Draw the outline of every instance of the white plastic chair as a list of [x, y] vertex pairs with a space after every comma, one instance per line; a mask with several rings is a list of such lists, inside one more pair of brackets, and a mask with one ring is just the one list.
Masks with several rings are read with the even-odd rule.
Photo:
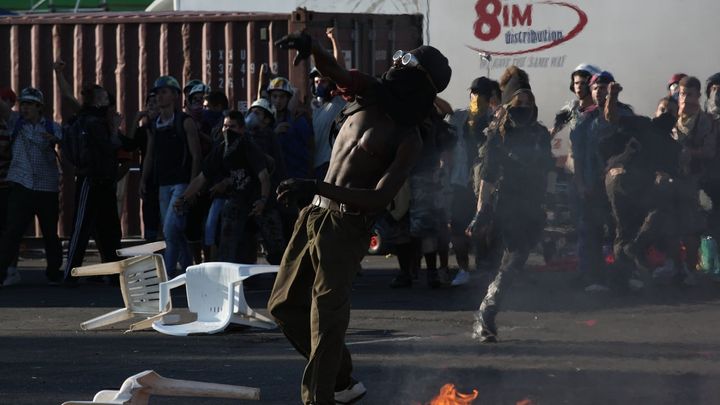
[[[167, 280], [164, 262], [161, 255], [147, 255], [130, 258], [121, 261], [81, 267], [72, 269], [72, 275], [76, 277], [111, 275], [119, 274], [119, 281], [125, 307], [81, 323], [81, 328], [85, 330], [95, 329], [141, 316], [148, 318], [131, 325], [129, 330], [137, 330], [150, 328], [153, 322], [166, 314], [160, 312], [159, 299], [159, 285]], [[171, 308], [169, 302], [164, 308], [168, 307], [167, 313]]]
[[157, 331], [165, 334], [177, 336], [186, 336], [190, 334], [211, 334], [222, 332], [231, 323], [267, 329], [275, 328], [276, 324], [268, 318], [258, 313], [248, 306], [244, 295], [243, 282], [250, 277], [260, 274], [278, 273], [278, 266], [237, 264], [231, 263], [214, 262], [188, 267], [186, 273], [160, 285], [160, 307], [163, 308], [170, 303], [170, 290], [185, 285], [189, 310], [197, 314], [197, 320], [186, 324], [170, 325], [161, 320], [153, 322], [152, 327]]
[[166, 244], [165, 241], [158, 241], [140, 245], [132, 246], [127, 248], [119, 249], [115, 253], [120, 257], [132, 257], [144, 255], [148, 255], [153, 254], [166, 248]]
[[61, 405], [101, 404], [106, 405], [147, 405], [151, 396], [188, 397], [219, 398], [225, 398], [247, 400], [260, 400], [260, 389], [240, 386], [171, 379], [163, 377], [151, 370], [147, 370], [126, 379], [119, 390], [104, 390], [97, 393], [91, 401], [73, 401], [65, 402]]

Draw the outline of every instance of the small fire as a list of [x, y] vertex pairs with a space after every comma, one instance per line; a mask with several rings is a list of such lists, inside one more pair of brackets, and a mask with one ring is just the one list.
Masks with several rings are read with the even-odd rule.
[[439, 395], [434, 398], [428, 405], [470, 405], [477, 398], [479, 394], [477, 390], [473, 390], [472, 394], [463, 394], [458, 392], [453, 384], [445, 384], [440, 390]]

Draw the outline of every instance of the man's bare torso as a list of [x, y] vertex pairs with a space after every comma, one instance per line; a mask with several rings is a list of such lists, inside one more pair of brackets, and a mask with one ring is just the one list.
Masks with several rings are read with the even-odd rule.
[[399, 127], [381, 111], [377, 105], [373, 105], [348, 117], [340, 130], [333, 148], [328, 172], [324, 181], [338, 186], [352, 188], [366, 188], [373, 189], [392, 163], [395, 158], [398, 146], [409, 136], [413, 134], [412, 129]]

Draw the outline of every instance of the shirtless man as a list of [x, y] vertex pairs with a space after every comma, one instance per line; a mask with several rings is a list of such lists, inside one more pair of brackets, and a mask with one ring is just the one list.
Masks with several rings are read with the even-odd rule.
[[284, 255], [268, 306], [270, 312], [294, 347], [308, 360], [301, 386], [303, 404], [325, 405], [354, 403], [366, 393], [365, 386], [351, 378], [352, 367], [350, 355], [344, 342], [350, 314], [350, 294], [352, 281], [367, 250], [368, 239], [375, 215], [387, 206], [405, 181], [421, 154], [423, 143], [418, 124], [428, 116], [437, 93], [445, 89], [450, 79], [451, 71], [446, 58], [435, 48], [424, 46], [407, 53], [399, 51], [393, 65], [380, 80], [356, 71], [346, 71], [318, 43], [305, 33], [294, 33], [275, 43], [282, 49], [298, 49], [296, 63], [312, 54], [316, 66], [323, 76], [331, 78], [346, 97], [355, 99], [344, 111], [347, 118], [340, 130], [331, 157], [328, 172], [324, 180], [288, 179], [278, 186], [278, 200], [282, 202], [307, 192], [316, 194], [312, 204], [301, 211], [292, 236]]

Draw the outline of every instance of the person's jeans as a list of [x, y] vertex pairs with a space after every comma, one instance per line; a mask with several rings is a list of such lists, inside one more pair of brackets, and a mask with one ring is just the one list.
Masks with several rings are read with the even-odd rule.
[[227, 199], [223, 198], [215, 198], [212, 202], [206, 220], [205, 227], [204, 244], [207, 246], [212, 246], [217, 243], [218, 235], [218, 229], [220, 225], [222, 211]]
[[161, 220], [163, 224], [163, 230], [166, 242], [166, 248], [164, 256], [165, 265], [169, 276], [174, 276], [179, 261], [181, 271], [192, 265], [192, 256], [185, 236], [185, 232], [187, 217], [187, 212], [183, 211], [178, 212], [174, 209], [174, 205], [177, 199], [182, 196], [188, 185], [189, 184], [174, 184], [176, 185], [160, 186], [159, 191], [160, 208]]

